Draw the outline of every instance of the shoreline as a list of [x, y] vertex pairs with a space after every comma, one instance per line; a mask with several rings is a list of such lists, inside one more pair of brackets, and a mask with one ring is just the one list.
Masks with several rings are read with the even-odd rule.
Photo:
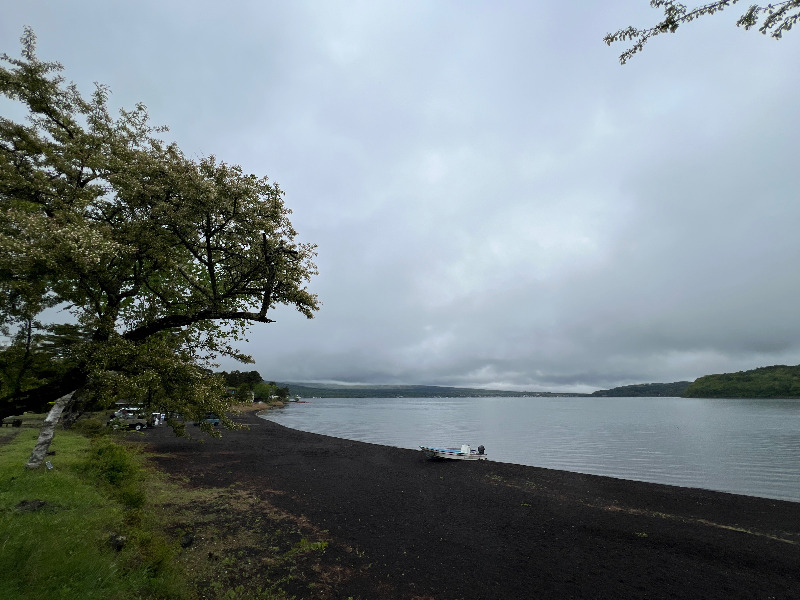
[[234, 417], [250, 429], [223, 432], [223, 438], [176, 438], [167, 427], [149, 431], [141, 439], [158, 454], [153, 460], [168, 473], [186, 478], [193, 487], [237, 487], [259, 495], [281, 510], [304, 519], [332, 539], [326, 560], [344, 557], [363, 564], [361, 575], [342, 580], [337, 597], [442, 599], [471, 598], [793, 598], [800, 589], [800, 503], [567, 472], [499, 462], [425, 461], [420, 452], [293, 430], [255, 415], [255, 411]]
[[[581, 475], [600, 477], [638, 483], [644, 483], [704, 491], [750, 497], [765, 500], [773, 500], [800, 504], [800, 498], [780, 498], [772, 496], [761, 496], [753, 494], [728, 490], [723, 490], [655, 481], [644, 479], [636, 479], [617, 476], [562, 469], [495, 460], [490, 456], [488, 460], [501, 464], [507, 464], [559, 472], [570, 473]], [[329, 437], [344, 441], [352, 441], [414, 451], [417, 450], [398, 446], [392, 446], [375, 442], [370, 442], [335, 436], [322, 433], [309, 432], [304, 430], [294, 429], [300, 432]], [[289, 429], [293, 428], [271, 421], [263, 416], [267, 414], [274, 408], [281, 408], [283, 404], [248, 411], [261, 419]]]

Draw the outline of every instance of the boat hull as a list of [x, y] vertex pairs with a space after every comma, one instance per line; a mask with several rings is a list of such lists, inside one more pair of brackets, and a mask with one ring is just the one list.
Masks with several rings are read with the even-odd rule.
[[466, 450], [458, 448], [436, 448], [419, 446], [424, 454], [426, 459], [431, 460], [488, 460], [487, 454], [482, 454], [473, 449]]

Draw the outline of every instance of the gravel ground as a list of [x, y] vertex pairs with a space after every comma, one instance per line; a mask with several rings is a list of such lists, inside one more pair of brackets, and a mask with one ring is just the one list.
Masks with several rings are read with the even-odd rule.
[[686, 488], [637, 482], [494, 462], [425, 461], [420, 452], [295, 431], [249, 414], [236, 417], [250, 427], [242, 431], [224, 431], [222, 439], [211, 439], [190, 426], [191, 439], [179, 438], [163, 427], [147, 431], [140, 439], [159, 455], [155, 460], [164, 471], [187, 478], [191, 486], [234, 487], [259, 497], [324, 533], [330, 541], [318, 567], [337, 568], [340, 576], [334, 588], [298, 590], [298, 598], [411, 599], [601, 599], [680, 598], [715, 599], [800, 598], [800, 504]]

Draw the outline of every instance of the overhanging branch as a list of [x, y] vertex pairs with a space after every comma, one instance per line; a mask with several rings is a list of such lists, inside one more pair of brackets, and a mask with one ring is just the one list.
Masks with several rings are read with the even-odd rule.
[[261, 312], [241, 311], [221, 311], [211, 310], [201, 311], [193, 315], [171, 315], [157, 319], [147, 324], [124, 333], [123, 338], [130, 341], [140, 341], [159, 332], [188, 326], [205, 321], [242, 320], [265, 323], [273, 323], [274, 320], [267, 318], [263, 307]]

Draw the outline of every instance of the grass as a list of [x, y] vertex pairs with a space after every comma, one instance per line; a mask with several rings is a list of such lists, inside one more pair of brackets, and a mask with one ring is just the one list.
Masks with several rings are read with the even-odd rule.
[[58, 431], [51, 447], [53, 469], [28, 470], [23, 467], [38, 435], [36, 427], [22, 427], [13, 437], [5, 435], [0, 446], [0, 597], [5, 600], [43, 598], [109, 599], [120, 598], [189, 598], [187, 582], [173, 565], [174, 547], [153, 527], [157, 524], [143, 517], [144, 495], [140, 487], [144, 477], [140, 457], [104, 437], [93, 440], [71, 431]]
[[0, 596], [3, 600], [78, 599], [240, 599], [285, 600], [295, 597], [334, 597], [336, 580], [344, 575], [341, 567], [326, 570], [320, 563], [329, 546], [325, 535], [303, 519], [278, 511], [264, 498], [240, 489], [192, 488], [156, 470], [137, 446], [124, 441], [137, 433], [110, 435], [89, 418], [85, 425], [69, 431], [59, 429], [52, 444], [51, 469], [28, 470], [23, 467], [36, 440], [43, 415], [27, 416], [22, 428], [0, 429]]

